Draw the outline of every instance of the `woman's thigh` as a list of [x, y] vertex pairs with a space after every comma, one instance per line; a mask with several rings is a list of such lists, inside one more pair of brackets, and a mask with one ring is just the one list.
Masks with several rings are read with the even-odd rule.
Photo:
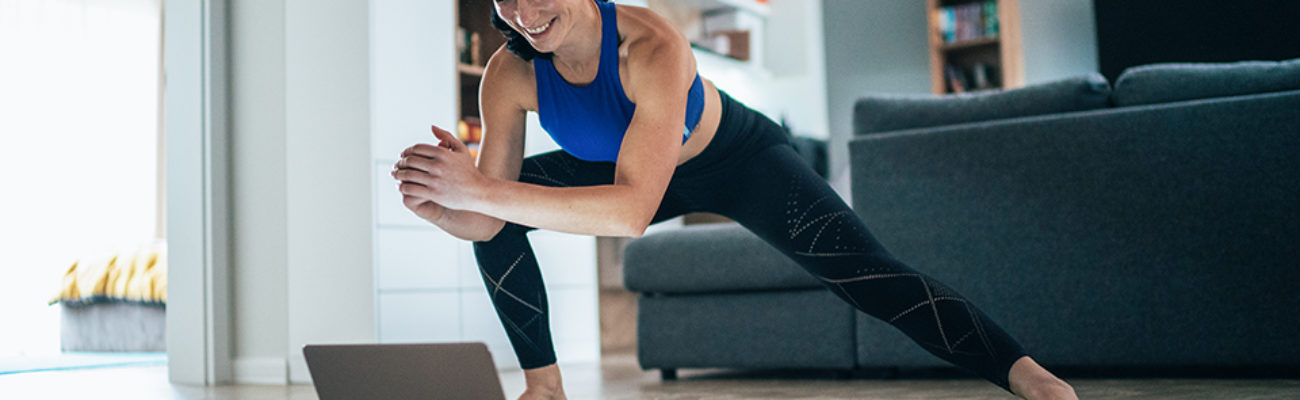
[[615, 167], [613, 163], [603, 162], [592, 162], [579, 159], [561, 150], [557, 150], [528, 157], [523, 160], [519, 178], [520, 182], [552, 187], [591, 186], [613, 183]]
[[[828, 184], [788, 145], [776, 145], [759, 152], [698, 186], [713, 188], [713, 194], [703, 201], [704, 210], [721, 214], [735, 220], [794, 260], [842, 261], [845, 257], [892, 258], [853, 211]], [[852, 269], [812, 271], [823, 277], [860, 273]], [[839, 263], [816, 262], [822, 269]]]

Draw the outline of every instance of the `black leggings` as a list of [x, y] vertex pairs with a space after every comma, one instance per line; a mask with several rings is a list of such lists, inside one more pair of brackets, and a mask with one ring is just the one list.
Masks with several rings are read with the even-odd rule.
[[[1025, 354], [1022, 348], [1004, 331], [956, 291], [898, 261], [873, 237], [864, 224], [819, 175], [807, 166], [792, 149], [778, 124], [720, 92], [723, 106], [722, 121], [713, 140], [701, 154], [677, 167], [654, 219], [655, 223], [690, 212], [712, 212], [731, 218], [785, 254], [822, 281], [834, 293], [863, 312], [893, 325], [934, 355], [969, 370], [1008, 390], [1007, 375], [1012, 364]], [[492, 240], [474, 243], [475, 254], [491, 298], [523, 369], [552, 365], [556, 360], [549, 329], [546, 298], [542, 278], [526, 233], [534, 228], [508, 223]], [[585, 186], [613, 183], [614, 163], [584, 161], [558, 150], [524, 159], [520, 177], [522, 182], [548, 186]]]

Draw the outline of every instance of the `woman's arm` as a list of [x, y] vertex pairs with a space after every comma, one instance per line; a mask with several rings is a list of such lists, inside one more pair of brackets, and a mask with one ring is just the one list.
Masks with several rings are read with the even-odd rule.
[[[484, 134], [479, 153], [478, 170], [481, 174], [500, 179], [517, 180], [522, 162], [527, 108], [536, 102], [520, 98], [533, 85], [528, 64], [502, 48], [491, 56], [485, 68], [480, 91], [480, 107]], [[425, 144], [418, 144], [403, 151], [393, 174], [408, 189], [402, 190], [405, 205], [419, 216], [459, 238], [472, 241], [490, 241], [504, 224], [503, 220], [470, 210], [450, 208], [425, 196], [412, 194], [417, 188], [435, 185], [435, 177], [429, 173], [429, 167], [419, 168], [410, 164], [424, 164], [435, 146]], [[452, 155], [473, 164], [467, 148], [450, 133], [435, 126], [432, 133], [441, 141], [436, 147], [446, 149]]]
[[505, 145], [488, 147], [495, 133], [489, 130], [490, 121], [507, 121], [512, 118], [490, 115], [492, 99], [519, 95], [520, 88], [491, 85], [486, 78], [483, 87], [485, 136], [478, 169], [473, 168], [467, 157], [452, 147], [422, 145], [412, 147], [412, 153], [421, 157], [407, 157], [411, 166], [429, 172], [433, 179], [426, 185], [401, 185], [402, 193], [432, 200], [449, 208], [477, 213], [529, 226], [572, 233], [608, 236], [640, 236], [653, 218], [677, 163], [685, 117], [684, 100], [694, 77], [694, 61], [684, 38], [661, 18], [643, 27], [649, 31], [627, 38], [629, 90], [636, 94], [637, 109], [622, 143], [612, 184], [580, 187], [548, 187], [517, 182], [520, 164], [518, 157], [507, 157], [516, 150]]

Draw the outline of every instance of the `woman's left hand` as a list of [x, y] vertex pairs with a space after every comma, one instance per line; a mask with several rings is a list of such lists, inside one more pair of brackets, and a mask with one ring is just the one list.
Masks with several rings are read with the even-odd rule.
[[395, 166], [392, 176], [401, 182], [398, 189], [403, 195], [429, 200], [449, 208], [463, 210], [471, 209], [483, 193], [489, 180], [476, 168], [474, 159], [467, 146], [446, 130], [433, 126], [432, 131], [441, 142], [436, 146], [425, 144], [417, 144], [406, 149], [401, 154], [401, 159]]

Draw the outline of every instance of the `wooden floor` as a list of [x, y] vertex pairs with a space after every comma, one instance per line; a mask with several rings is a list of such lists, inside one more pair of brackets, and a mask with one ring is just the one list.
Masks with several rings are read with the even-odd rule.
[[[661, 382], [657, 371], [640, 371], [632, 355], [606, 355], [601, 365], [562, 365], [566, 389], [571, 399], [654, 399], [673, 400], [800, 399], [1009, 399], [1013, 397], [990, 384], [979, 380], [926, 378], [922, 379], [833, 379], [829, 373], [788, 371], [744, 372], [712, 370], [685, 370], [677, 381]], [[165, 366], [90, 369], [0, 375], [0, 399], [94, 399], [117, 398], [150, 399], [250, 399], [258, 400], [317, 399], [313, 387], [306, 385], [271, 386], [267, 385], [236, 385], [209, 387], [174, 385], [167, 383]], [[1282, 379], [1069, 379], [1083, 399], [1300, 399], [1300, 380]], [[523, 375], [517, 370], [503, 372], [501, 376], [507, 396], [512, 400], [523, 391]]]

